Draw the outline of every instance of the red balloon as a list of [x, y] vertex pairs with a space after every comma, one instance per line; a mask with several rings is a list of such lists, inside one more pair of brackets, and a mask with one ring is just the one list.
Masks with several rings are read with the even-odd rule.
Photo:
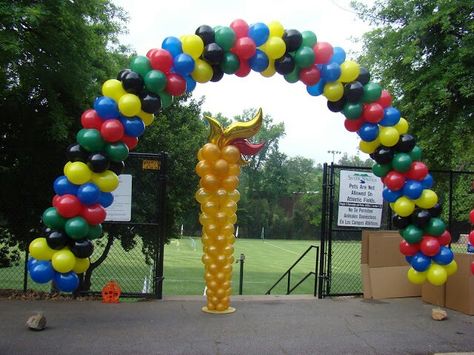
[[349, 119], [345, 119], [344, 124], [345, 128], [350, 132], [354, 132], [358, 131], [361, 127], [363, 125], [364, 121], [362, 118], [359, 118], [355, 120]]
[[70, 194], [66, 194], [61, 196], [57, 201], [55, 206], [59, 214], [65, 218], [69, 218], [74, 217], [80, 214], [82, 207], [80, 200], [74, 195]]
[[103, 123], [102, 119], [99, 117], [96, 111], [92, 109], [87, 109], [89, 110], [84, 111], [82, 115], [81, 116], [81, 123], [84, 128], [89, 129], [95, 129], [100, 130], [101, 127]]
[[474, 209], [472, 211], [471, 209], [469, 216], [470, 222], [473, 226], [474, 224]]
[[380, 98], [375, 102], [379, 104], [384, 108], [391, 106], [392, 102], [392, 97], [390, 93], [386, 90], [382, 90], [382, 92]]
[[255, 55], [256, 51], [256, 46], [254, 41], [249, 37], [242, 37], [237, 39], [234, 46], [234, 47], [230, 50], [235, 54], [240, 58], [244, 59], [248, 59]]
[[59, 195], [54, 195], [52, 199], [52, 206], [57, 208], [57, 204], [59, 200], [62, 197]]
[[84, 206], [81, 213], [82, 217], [90, 224], [92, 225], [96, 225], [101, 223], [105, 220], [106, 216], [106, 212], [104, 208], [99, 204], [93, 204], [95, 205]]
[[452, 239], [451, 236], [450, 232], [447, 230], [446, 230], [438, 237], [438, 241], [440, 245], [445, 246], [450, 244]]
[[173, 59], [171, 55], [167, 50], [161, 49], [157, 49], [153, 52], [149, 51], [149, 52], [151, 56], [150, 58], [150, 62], [153, 69], [163, 71], [161, 72], [167, 73], [169, 72], [173, 64]]
[[437, 255], [440, 249], [440, 244], [437, 238], [430, 236], [423, 236], [423, 238], [421, 242], [420, 243], [420, 249], [422, 253], [426, 255], [431, 257]]
[[377, 123], [381, 121], [384, 116], [384, 110], [382, 106], [378, 103], [372, 103], [364, 105], [363, 110], [362, 117], [368, 122], [373, 123]]
[[411, 244], [406, 241], [407, 240], [401, 240], [399, 248], [401, 253], [406, 256], [412, 256], [416, 254], [420, 249], [420, 247], [419, 243], [415, 243]]
[[426, 165], [424, 163], [417, 161], [416, 161], [411, 164], [409, 171], [404, 174], [410, 179], [420, 181], [424, 179], [428, 173], [428, 169]]
[[247, 61], [241, 59], [239, 68], [235, 73], [236, 76], [241, 77], [245, 77], [250, 73], [251, 69]]
[[320, 72], [316, 66], [311, 66], [313, 67], [305, 68], [301, 69], [299, 73], [299, 78], [305, 85], [310, 86], [314, 85], [318, 83], [320, 79]]
[[158, 49], [157, 48], [153, 48], [151, 49], [147, 52], [146, 57], [150, 59], [153, 55]]
[[111, 119], [103, 122], [100, 132], [103, 139], [108, 142], [116, 142], [122, 139], [122, 138], [124, 134], [124, 128], [121, 122], [117, 119]]
[[181, 75], [177, 74], [168, 74], [167, 77], [166, 91], [171, 95], [174, 96], [180, 96], [184, 94], [186, 90], [186, 81]]
[[384, 183], [390, 190], [395, 191], [402, 189], [405, 183], [405, 176], [402, 174], [398, 172], [394, 171], [390, 171], [385, 177], [383, 181]]
[[468, 239], [470, 244], [473, 246], [474, 246], [474, 230], [472, 230], [469, 234], [469, 235]]
[[237, 38], [246, 37], [248, 34], [249, 26], [246, 21], [245, 21], [241, 19], [236, 19], [230, 24], [230, 28], [232, 28], [235, 33], [236, 37]]
[[315, 54], [315, 64], [327, 64], [332, 57], [333, 55], [333, 48], [331, 44], [326, 42], [318, 42], [314, 45], [313, 50]]
[[132, 150], [137, 146], [138, 142], [138, 137], [133, 137], [125, 135], [122, 138], [122, 142], [128, 146], [129, 150]]

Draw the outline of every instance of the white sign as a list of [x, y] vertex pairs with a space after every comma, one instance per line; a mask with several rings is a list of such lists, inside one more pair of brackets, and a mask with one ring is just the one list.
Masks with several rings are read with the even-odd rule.
[[105, 221], [131, 221], [132, 190], [132, 175], [128, 174], [120, 174], [119, 177], [119, 184], [116, 190], [112, 192], [114, 197], [114, 201], [110, 207], [106, 208], [107, 215]]
[[351, 171], [341, 170], [340, 175], [339, 206], [338, 211], [338, 226], [344, 226], [368, 228], [380, 228], [383, 203], [382, 191], [383, 193], [383, 185], [380, 178], [371, 173], [358, 171]]

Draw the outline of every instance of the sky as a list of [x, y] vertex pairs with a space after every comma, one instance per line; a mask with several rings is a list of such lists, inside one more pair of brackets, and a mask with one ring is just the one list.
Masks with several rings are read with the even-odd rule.
[[[229, 26], [233, 20], [240, 18], [249, 23], [279, 21], [286, 29], [312, 30], [320, 41], [328, 42], [334, 46], [342, 47], [347, 52], [347, 59], [355, 59], [362, 46], [355, 40], [370, 29], [369, 25], [360, 21], [350, 8], [350, 0], [295, 0], [291, 1], [271, 0], [235, 0], [231, 1], [213, 0], [201, 0], [197, 1], [185, 0], [166, 1], [128, 0], [114, 0], [115, 3], [125, 9], [129, 13], [128, 33], [120, 36], [121, 43], [128, 45], [140, 55], [145, 55], [150, 48], [160, 48], [163, 39], [169, 36], [179, 37], [188, 34], [193, 34], [198, 27], [204, 24], [212, 26], [221, 25]], [[253, 71], [247, 77], [241, 78], [227, 74], [220, 82], [199, 84], [193, 92], [195, 99], [205, 95], [203, 110], [215, 114], [220, 112], [227, 117], [233, 117], [242, 113], [244, 109], [261, 107], [264, 113], [272, 116], [274, 122], [284, 122], [286, 135], [280, 142], [280, 151], [291, 157], [300, 156], [312, 159], [317, 163], [332, 162], [333, 154], [327, 151], [336, 151], [366, 158], [365, 154], [358, 151], [358, 138], [356, 134], [346, 131], [343, 124], [344, 118], [342, 114], [328, 111], [325, 97], [314, 97], [309, 95], [304, 84], [300, 82], [292, 84], [287, 83], [282, 76], [277, 73], [271, 78], [266, 78]], [[340, 157], [336, 153], [335, 162]]]

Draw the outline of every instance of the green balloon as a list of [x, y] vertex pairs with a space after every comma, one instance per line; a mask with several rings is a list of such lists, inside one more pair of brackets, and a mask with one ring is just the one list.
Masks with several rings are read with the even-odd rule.
[[413, 161], [420, 161], [422, 157], [422, 149], [418, 146], [416, 145], [412, 150], [412, 151], [408, 153]]
[[74, 217], [69, 219], [68, 219], [65, 225], [65, 232], [72, 238], [77, 240], [85, 238], [88, 235], [89, 231], [89, 226], [87, 222], [84, 218], [80, 217]]
[[148, 72], [152, 70], [149, 59], [147, 57], [143, 56], [136, 56], [131, 58], [130, 66], [131, 70], [141, 75], [142, 78], [144, 78]]
[[305, 68], [309, 67], [313, 65], [315, 60], [315, 56], [314, 52], [312, 48], [307, 46], [302, 46], [296, 51], [295, 58], [295, 62], [297, 66], [301, 68]]
[[317, 37], [314, 32], [310, 31], [304, 31], [301, 33], [302, 37], [302, 46], [313, 47], [317, 42]]
[[234, 45], [236, 38], [235, 32], [229, 27], [223, 26], [222, 26], [215, 31], [215, 42], [225, 51], [229, 51]]
[[108, 158], [112, 161], [119, 162], [124, 160], [128, 157], [129, 151], [129, 149], [127, 145], [122, 142], [119, 142], [115, 143], [111, 143], [106, 145], [105, 148], [105, 152]]
[[346, 118], [349, 119], [357, 119], [361, 116], [363, 109], [363, 105], [360, 103], [351, 103], [349, 102], [344, 105], [343, 112]]
[[378, 100], [381, 96], [382, 88], [379, 84], [371, 82], [368, 82], [363, 88], [363, 94], [362, 101], [366, 103], [374, 102]]
[[422, 240], [423, 234], [423, 230], [419, 228], [414, 225], [410, 224], [404, 229], [401, 232], [402, 237], [409, 243], [416, 243]]
[[299, 71], [298, 67], [295, 66], [294, 70], [288, 74], [284, 75], [284, 79], [289, 83], [295, 83], [299, 81]]
[[100, 224], [96, 225], [89, 225], [89, 231], [87, 235], [87, 238], [92, 240], [97, 239], [101, 237], [103, 233], [102, 225]]
[[407, 172], [410, 168], [412, 161], [412, 160], [409, 154], [405, 153], [399, 153], [395, 154], [392, 161], [392, 165], [395, 170], [399, 172]]
[[389, 173], [387, 172], [390, 172], [392, 168], [391, 164], [383, 164], [375, 163], [372, 167], [373, 174], [379, 177], [383, 177]]
[[162, 72], [158, 70], [151, 70], [145, 75], [144, 80], [146, 88], [151, 92], [158, 94], [163, 90], [165, 89], [167, 82], [166, 75]]
[[57, 211], [55, 207], [50, 207], [43, 212], [42, 219], [43, 223], [48, 227], [55, 230], [63, 230], [66, 222], [66, 218], [62, 217]]
[[159, 93], [160, 98], [161, 102], [161, 106], [162, 108], [166, 108], [170, 106], [171, 106], [172, 102], [172, 96], [169, 94], [163, 91]]
[[435, 236], [440, 236], [446, 229], [446, 225], [444, 221], [442, 219], [438, 218], [431, 218], [425, 228], [425, 232], [430, 235]]
[[237, 56], [230, 52], [225, 52], [222, 60], [220, 64], [220, 67], [224, 73], [229, 74], [234, 74], [239, 68], [240, 64], [239, 60]]
[[76, 136], [77, 142], [85, 149], [90, 152], [97, 152], [102, 150], [105, 146], [105, 142], [102, 137], [99, 131], [95, 129], [81, 129]]

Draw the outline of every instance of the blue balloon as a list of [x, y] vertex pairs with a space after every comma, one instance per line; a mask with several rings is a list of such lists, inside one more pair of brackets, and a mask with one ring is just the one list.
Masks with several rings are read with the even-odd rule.
[[77, 192], [77, 196], [81, 203], [86, 204], [84, 205], [89, 205], [97, 203], [101, 194], [101, 192], [98, 186], [93, 183], [88, 183], [84, 184], [79, 187]]
[[77, 288], [79, 284], [79, 279], [76, 273], [72, 272], [64, 273], [60, 273], [56, 272], [54, 276], [54, 281], [59, 290], [63, 292], [71, 292], [77, 289]]
[[166, 50], [174, 57], [181, 53], [182, 53], [182, 45], [181, 41], [177, 38], [172, 36], [169, 36], [164, 39], [162, 43], [162, 48]]
[[113, 194], [109, 192], [101, 192], [99, 197], [98, 202], [100, 204], [105, 208], [109, 207], [113, 203], [114, 199]]
[[196, 88], [196, 84], [197, 84], [195, 80], [190, 76], [185, 76], [186, 84], [186, 92], [191, 92]]
[[248, 35], [251, 39], [252, 38], [255, 43], [257, 47], [263, 45], [267, 40], [269, 36], [269, 29], [267, 25], [263, 23], [256, 23], [249, 26]]
[[324, 89], [325, 83], [326, 83], [325, 80], [321, 79], [317, 84], [311, 86], [307, 86], [307, 92], [312, 96], [318, 96], [322, 94]]
[[39, 260], [34, 258], [35, 257], [31, 257], [28, 259], [27, 266], [28, 271], [35, 265], [39, 262]]
[[342, 64], [345, 60], [346, 58], [346, 54], [344, 50], [340, 47], [334, 47], [333, 50], [333, 55], [331, 59], [330, 58], [330, 62], [334, 62], [338, 64]]
[[48, 282], [52, 280], [54, 276], [55, 272], [50, 261], [38, 261], [29, 269], [29, 273], [32, 280], [38, 283], [43, 284]]
[[374, 141], [378, 136], [379, 132], [379, 129], [377, 124], [368, 123], [364, 123], [361, 127], [357, 132], [361, 139], [368, 142]]
[[191, 74], [193, 72], [195, 65], [194, 59], [190, 56], [188, 54], [182, 53], [174, 57], [174, 62], [173, 66], [174, 72], [175, 72], [184, 76]]
[[122, 117], [121, 122], [124, 128], [124, 131], [125, 135], [133, 137], [137, 137], [142, 136], [145, 130], [145, 125], [141, 119], [139, 117], [129, 118]]
[[411, 262], [413, 258], [413, 256], [405, 256], [405, 260], [406, 260], [408, 264], [411, 264]]
[[327, 81], [328, 82], [336, 81], [340, 77], [341, 73], [341, 69], [339, 64], [334, 62], [322, 66], [321, 75], [321, 77]]
[[96, 98], [96, 99], [93, 106], [100, 118], [105, 119], [117, 118], [120, 115], [117, 103], [111, 98], [103, 96]]
[[428, 189], [432, 187], [434, 183], [434, 181], [432, 175], [428, 173], [425, 177], [421, 182], [424, 188]]
[[53, 183], [53, 187], [56, 194], [59, 195], [69, 194], [76, 195], [78, 190], [78, 186], [69, 182], [69, 181], [65, 175], [57, 177]]
[[454, 258], [454, 254], [453, 254], [452, 250], [445, 246], [441, 246], [441, 247], [438, 253], [433, 257], [433, 261], [434, 261], [438, 264], [443, 265], [447, 265], [452, 262]]
[[409, 198], [413, 200], [418, 199], [421, 195], [424, 189], [423, 185], [420, 181], [412, 180], [407, 180], [402, 190], [404, 195]]
[[383, 192], [382, 196], [383, 195], [384, 200], [385, 200], [390, 203], [393, 202], [395, 202], [398, 198], [402, 196], [402, 192], [400, 190], [396, 191], [393, 191], [387, 188], [384, 188]]
[[262, 51], [258, 49], [257, 48], [255, 55], [248, 60], [248, 63], [251, 69], [257, 72], [261, 72], [263, 71], [267, 68], [269, 64], [269, 60], [266, 54]]
[[431, 258], [425, 255], [421, 252], [418, 252], [418, 253], [414, 255], [412, 260], [411, 261], [411, 266], [417, 271], [422, 272], [427, 270], [431, 264]]
[[399, 122], [401, 115], [398, 109], [395, 108], [390, 106], [384, 109], [384, 115], [383, 119], [379, 122], [380, 125], [385, 126], [393, 126], [395, 125]]

